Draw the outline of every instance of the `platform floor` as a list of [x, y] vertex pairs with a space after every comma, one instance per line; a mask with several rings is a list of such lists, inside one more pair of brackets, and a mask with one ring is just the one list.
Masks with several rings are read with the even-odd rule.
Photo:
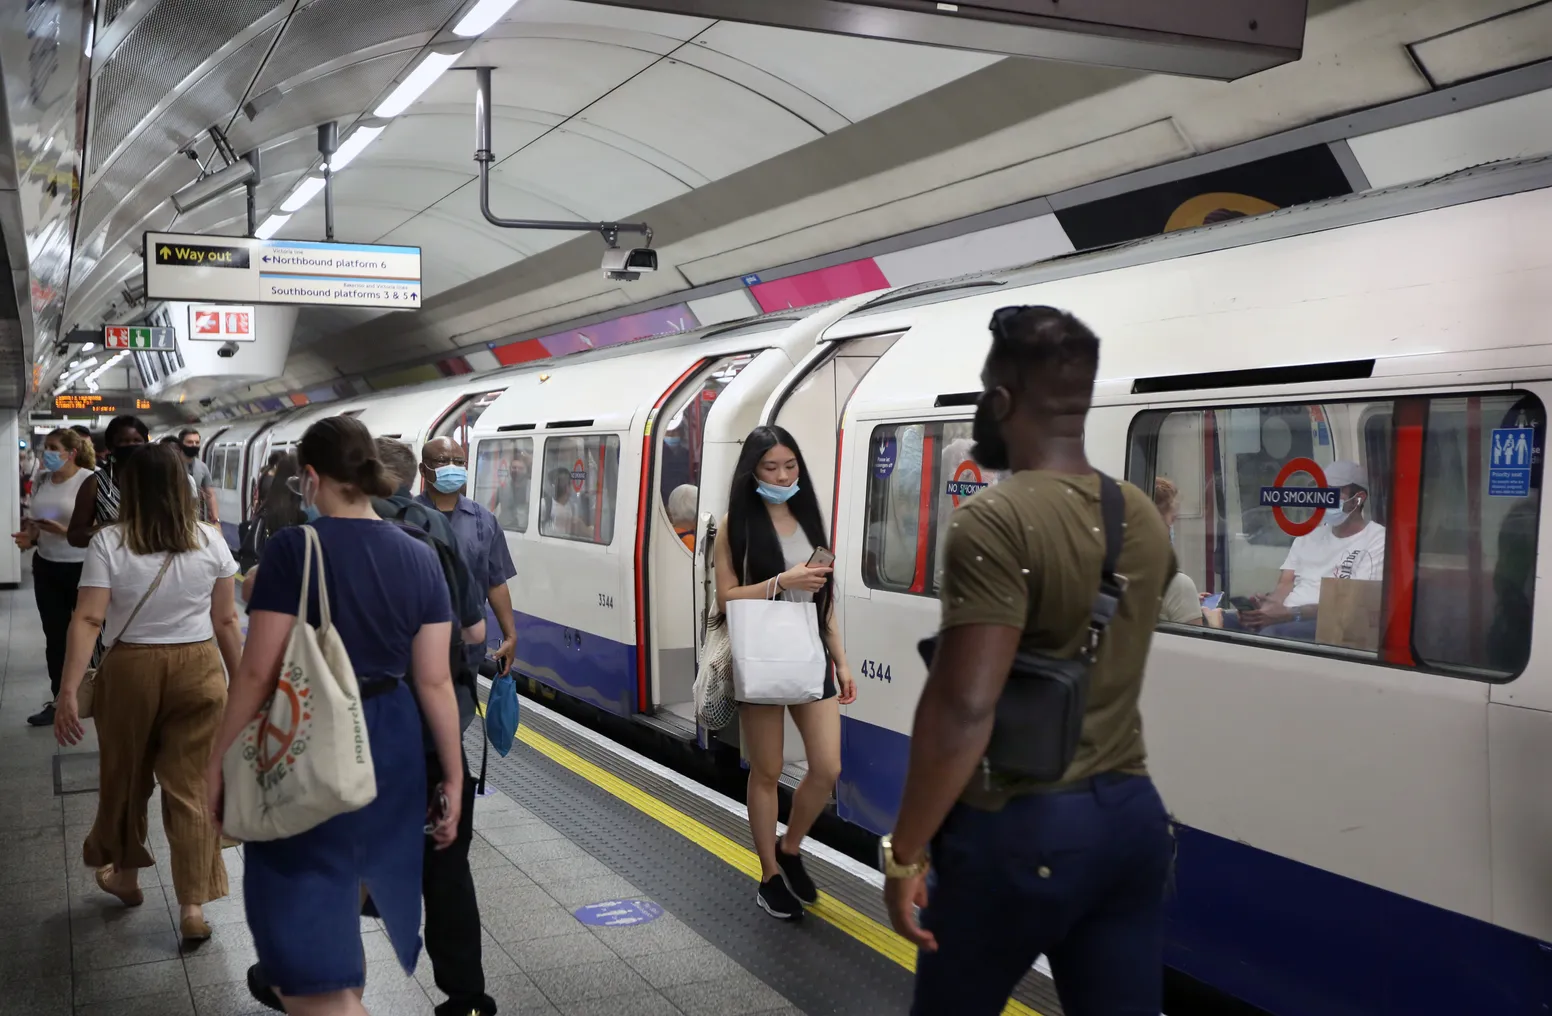
[[[523, 728], [507, 758], [490, 753], [490, 795], [477, 800], [472, 858], [484, 925], [484, 962], [490, 990], [504, 1013], [633, 1016], [729, 1016], [905, 1013], [909, 1006], [911, 951], [883, 924], [875, 873], [819, 847], [808, 863], [825, 897], [798, 925], [774, 921], [753, 904], [757, 867], [740, 807], [525, 699]], [[241, 900], [241, 849], [225, 852], [233, 895], [205, 907], [216, 935], [198, 948], [180, 946], [158, 801], [153, 800], [150, 826], [158, 867], [141, 873], [147, 904], [131, 911], [97, 890], [79, 852], [96, 807], [96, 744], [58, 749], [50, 729], [31, 730], [23, 720], [49, 697], [41, 643], [29, 585], [0, 592], [0, 932], [0, 1016], [183, 1014], [226, 1016], [266, 1012], [248, 996], [243, 976], [255, 958]], [[413, 977], [400, 970], [377, 921], [362, 919], [368, 974], [365, 1002], [374, 1016], [428, 1013], [441, 1000], [424, 954]], [[1032, 974], [1008, 1012], [1060, 1016], [1047, 979]], [[473, 727], [466, 746], [477, 766], [480, 741]], [[595, 913], [618, 923], [612, 926], [583, 923]]]

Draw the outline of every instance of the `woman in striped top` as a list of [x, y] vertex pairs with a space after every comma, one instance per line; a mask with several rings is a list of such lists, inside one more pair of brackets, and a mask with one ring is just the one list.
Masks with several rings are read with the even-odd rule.
[[[140, 451], [147, 444], [149, 431], [145, 423], [133, 415], [122, 415], [110, 420], [104, 435], [104, 444], [107, 452], [101, 467], [81, 486], [70, 522], [68, 540], [72, 546], [82, 548], [88, 547], [96, 530], [119, 521], [120, 493], [118, 477], [131, 456]], [[205, 521], [206, 517], [199, 491], [194, 487], [195, 501], [200, 504], [199, 521]]]

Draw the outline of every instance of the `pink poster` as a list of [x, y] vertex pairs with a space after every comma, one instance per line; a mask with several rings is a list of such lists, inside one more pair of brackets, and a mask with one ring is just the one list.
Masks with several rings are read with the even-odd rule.
[[810, 306], [845, 297], [888, 288], [889, 282], [873, 259], [869, 258], [751, 286], [750, 290], [764, 313]]

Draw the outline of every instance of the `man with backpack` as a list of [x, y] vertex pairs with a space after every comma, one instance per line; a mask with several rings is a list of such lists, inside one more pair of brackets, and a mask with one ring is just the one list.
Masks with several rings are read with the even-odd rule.
[[[476, 892], [469, 863], [476, 782], [465, 757], [462, 806], [457, 837], [446, 849], [426, 849], [423, 864], [424, 938], [437, 986], [449, 998], [435, 1009], [437, 1016], [492, 1016], [498, 1011], [494, 1000], [486, 993], [481, 951], [481, 927]], [[406, 533], [432, 547], [442, 565], [456, 615], [449, 653], [462, 730], [467, 728], [477, 712], [477, 656], [484, 656], [486, 593], [464, 559], [447, 518], [410, 496], [410, 486], [417, 471], [413, 452], [406, 444], [392, 439], [376, 439], [378, 457], [399, 482], [398, 490], [390, 498], [373, 498], [373, 508], [382, 519], [397, 523]], [[249, 991], [262, 1003], [278, 1011], [282, 1006], [257, 964], [248, 970]], [[435, 752], [427, 750], [428, 803], [434, 808], [443, 777]]]

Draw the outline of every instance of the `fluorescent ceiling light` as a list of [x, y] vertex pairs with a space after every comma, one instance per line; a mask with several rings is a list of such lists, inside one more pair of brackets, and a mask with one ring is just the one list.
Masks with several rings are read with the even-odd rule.
[[274, 236], [289, 220], [291, 216], [287, 214], [272, 214], [255, 230], [255, 237], [261, 239], [268, 239]]
[[306, 178], [286, 200], [279, 206], [284, 213], [293, 213], [299, 210], [309, 202], [325, 185], [325, 178], [314, 176]]
[[479, 36], [501, 19], [518, 0], [482, 0], [463, 17], [453, 29], [454, 34], [463, 37]]
[[462, 56], [462, 51], [454, 53], [439, 53], [433, 51], [397, 86], [374, 112], [379, 118], [391, 118], [401, 113], [411, 105], [449, 68]]
[[82, 347], [82, 352], [85, 353], [90, 351], [95, 347], [95, 343], [85, 343]]
[[348, 165], [374, 140], [387, 128], [381, 126], [375, 127], [363, 126], [355, 130], [338, 148], [329, 164], [331, 171], [337, 173]]

